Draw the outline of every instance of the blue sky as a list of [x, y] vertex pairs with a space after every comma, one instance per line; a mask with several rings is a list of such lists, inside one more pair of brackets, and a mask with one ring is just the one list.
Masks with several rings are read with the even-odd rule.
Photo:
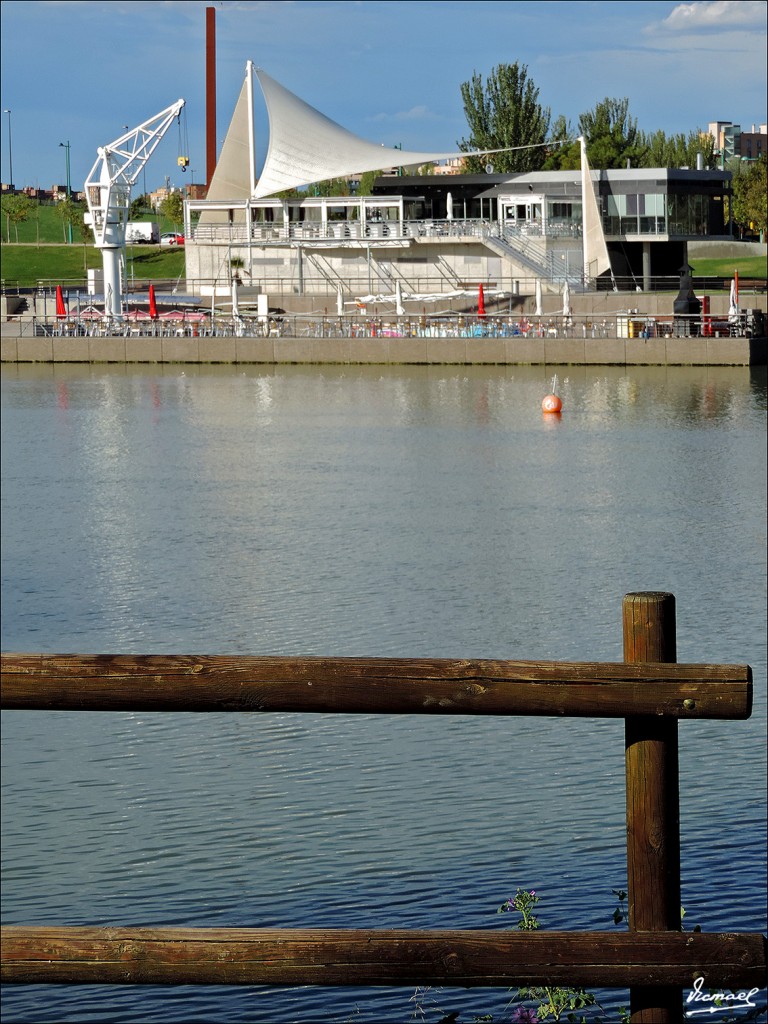
[[[178, 172], [179, 132], [172, 128], [146, 168], [146, 188], [158, 187], [168, 175], [175, 185], [205, 179], [205, 8], [215, 7], [217, 38], [217, 136], [223, 140], [248, 59], [331, 118], [369, 141], [416, 150], [451, 151], [467, 133], [459, 86], [476, 72], [486, 77], [498, 63], [522, 62], [540, 92], [540, 102], [573, 122], [607, 96], [627, 99], [641, 129], [687, 132], [715, 120], [732, 120], [745, 128], [766, 121], [766, 3], [762, 0], [702, 0], [688, 4], [653, 0], [614, 2], [506, 2], [502, 0], [344, 0], [223, 0], [129, 0], [2, 0], [2, 108], [0, 164], [6, 182], [12, 153], [14, 184], [45, 187], [65, 182], [65, 151], [58, 143], [70, 142], [72, 187], [80, 187], [96, 158], [97, 147], [115, 139], [126, 125], [133, 127], [183, 97], [191, 171]], [[267, 123], [257, 115], [257, 153], [264, 159]]]

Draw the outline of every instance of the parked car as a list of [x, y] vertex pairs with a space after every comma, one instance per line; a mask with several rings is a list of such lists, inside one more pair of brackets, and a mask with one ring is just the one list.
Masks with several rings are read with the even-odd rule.
[[180, 245], [184, 245], [185, 241], [184, 235], [173, 232], [161, 234], [160, 241], [161, 246]]

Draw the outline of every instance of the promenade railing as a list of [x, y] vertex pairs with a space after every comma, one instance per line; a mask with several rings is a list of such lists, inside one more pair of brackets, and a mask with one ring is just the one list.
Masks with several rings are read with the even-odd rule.
[[[551, 263], [551, 271], [545, 275], [532, 273], [511, 275], [507, 273], [478, 277], [461, 274], [449, 265], [444, 274], [421, 271], [418, 264], [411, 264], [405, 273], [401, 267], [396, 269], [405, 293], [434, 296], [432, 301], [439, 301], [442, 294], [447, 302], [458, 291], [467, 291], [474, 297], [481, 282], [486, 290], [504, 294], [496, 297], [500, 303], [512, 304], [534, 297], [537, 277], [542, 281], [546, 303], [552, 303], [553, 287], [560, 296], [567, 275], [573, 294], [580, 294], [583, 288], [574, 286], [572, 272], [566, 275], [563, 267]], [[394, 300], [392, 266], [373, 260], [371, 271], [337, 274], [330, 290], [328, 279], [319, 274], [312, 276], [309, 266], [305, 267], [300, 282], [296, 273], [286, 274], [271, 266], [256, 263], [243, 273], [243, 286], [256, 288], [270, 296], [302, 294], [330, 307], [335, 306], [338, 284], [343, 288], [345, 300], [356, 301], [359, 297], [388, 290]], [[30, 306], [37, 304], [36, 312], [44, 313], [46, 303], [54, 310], [56, 286], [63, 287], [68, 304], [86, 306], [93, 299], [84, 276], [68, 278], [39, 278], [33, 283], [7, 278], [0, 279], [0, 295], [26, 295]], [[142, 278], [137, 275], [125, 287], [124, 298], [129, 304], [142, 295], [146, 298], [150, 283], [158, 293], [197, 295], [210, 306], [211, 289], [215, 287], [217, 295], [231, 295], [231, 285], [228, 279], [188, 276], [170, 279]], [[617, 290], [625, 296], [623, 301], [631, 308], [639, 287], [645, 285], [642, 294], [668, 293], [670, 309], [680, 287], [680, 275], [654, 275], [646, 283], [635, 275], [615, 275], [612, 280], [601, 283], [599, 292]], [[766, 279], [740, 276], [739, 292], [742, 308], [765, 304]], [[731, 277], [697, 276], [693, 281], [696, 295], [729, 295]], [[595, 292], [594, 280], [590, 278], [588, 292]]]
[[744, 720], [752, 713], [752, 676], [748, 665], [676, 664], [675, 598], [669, 593], [632, 593], [623, 601], [624, 662], [588, 663], [434, 659], [2, 654], [2, 707], [6, 709], [91, 712], [353, 713], [621, 718], [625, 721], [626, 830], [629, 926], [628, 932], [536, 932], [472, 930], [268, 929], [106, 927], [9, 926], [2, 929], [2, 980], [9, 983], [44, 984], [440, 985], [482, 987], [545, 985], [629, 987], [632, 1023], [682, 1021], [684, 987], [759, 989], [766, 981], [765, 939], [761, 934], [685, 932], [681, 931], [678, 722], [697, 719]]
[[556, 313], [539, 316], [463, 313], [449, 311], [427, 314], [385, 312], [331, 315], [324, 313], [273, 313], [260, 316], [246, 310], [240, 313], [179, 313], [154, 319], [148, 315], [131, 313], [120, 318], [97, 315], [33, 317], [17, 321], [15, 333], [21, 337], [234, 337], [336, 338], [417, 337], [542, 339], [551, 338], [716, 338], [764, 336], [765, 322], [761, 314], [742, 312], [735, 316], [645, 315], [629, 312], [599, 316]]

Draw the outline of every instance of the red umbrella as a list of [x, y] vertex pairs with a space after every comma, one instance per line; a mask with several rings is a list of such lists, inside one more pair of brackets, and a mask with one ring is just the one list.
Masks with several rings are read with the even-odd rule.
[[157, 309], [154, 285], [150, 283], [149, 288], [149, 314], [152, 319], [158, 319], [158, 309]]
[[67, 317], [67, 312], [61, 287], [60, 285], [56, 287], [56, 317]]
[[485, 316], [486, 312], [484, 304], [484, 296], [483, 287], [482, 283], [479, 284], [478, 301], [478, 307], [477, 312], [478, 316]]

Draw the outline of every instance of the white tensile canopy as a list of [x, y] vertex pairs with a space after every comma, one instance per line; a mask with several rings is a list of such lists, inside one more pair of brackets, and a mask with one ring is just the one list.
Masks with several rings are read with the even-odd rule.
[[247, 200], [251, 195], [255, 179], [253, 155], [254, 132], [252, 114], [252, 84], [247, 75], [240, 92], [235, 108], [215, 169], [207, 194], [207, 200]]
[[464, 155], [460, 153], [409, 152], [383, 146], [361, 139], [324, 115], [279, 84], [261, 69], [256, 69], [255, 73], [261, 86], [266, 102], [270, 126], [269, 146], [264, 167], [253, 197], [262, 198], [284, 190], [354, 173], [378, 170], [392, 165], [413, 166]]
[[586, 143], [584, 138], [580, 136], [581, 174], [583, 230], [583, 254], [585, 279], [589, 277], [596, 277], [611, 269], [609, 256], [602, 225], [602, 219], [598, 208], [586, 152]]
[[[246, 75], [208, 192], [208, 200], [259, 199], [287, 190], [346, 175], [378, 170], [391, 166], [413, 166], [472, 154], [457, 152], [414, 152], [386, 147], [361, 139], [320, 112], [248, 62]], [[262, 173], [256, 183], [252, 81], [254, 74], [258, 78], [266, 104], [270, 128], [269, 145]], [[484, 155], [501, 150], [478, 151], [473, 155]]]

